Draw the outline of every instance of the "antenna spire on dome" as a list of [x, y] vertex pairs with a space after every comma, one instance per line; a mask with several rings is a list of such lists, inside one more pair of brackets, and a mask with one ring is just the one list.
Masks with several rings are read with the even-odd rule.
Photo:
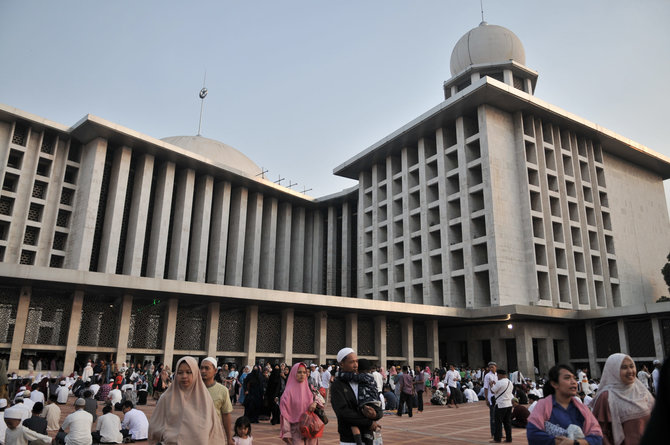
[[203, 109], [204, 104], [204, 100], [207, 95], [208, 91], [206, 87], [205, 88], [206, 80], [206, 69], [205, 72], [203, 82], [203, 88], [201, 89], [199, 93], [199, 97], [201, 100], [201, 105], [199, 123], [198, 129], [197, 136], [201, 136], [201, 128]]
[[483, 0], [480, 0], [481, 13], [482, 23], [486, 23], [484, 17]]

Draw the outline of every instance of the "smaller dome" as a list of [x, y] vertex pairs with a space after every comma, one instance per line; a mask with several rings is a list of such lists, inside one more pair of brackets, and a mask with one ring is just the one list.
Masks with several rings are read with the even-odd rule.
[[459, 39], [454, 48], [451, 55], [450, 68], [452, 76], [459, 73], [471, 65], [503, 63], [513, 60], [525, 66], [525, 50], [519, 38], [509, 29], [496, 25], [490, 25], [483, 21], [479, 26], [471, 30]]
[[243, 172], [247, 175], [252, 177], [261, 174], [261, 169], [257, 165], [241, 152], [234, 148], [219, 141], [199, 136], [174, 136], [161, 139], [163, 141], [179, 147]]

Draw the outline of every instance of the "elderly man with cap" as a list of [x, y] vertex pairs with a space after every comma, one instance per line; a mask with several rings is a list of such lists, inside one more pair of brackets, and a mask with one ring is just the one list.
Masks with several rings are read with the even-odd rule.
[[215, 381], [215, 376], [217, 372], [217, 362], [215, 358], [211, 357], [207, 357], [200, 363], [200, 374], [205, 385], [213, 400], [215, 409], [219, 418], [222, 422], [223, 427], [227, 440], [227, 445], [234, 445], [233, 434], [231, 423], [231, 413], [233, 409], [228, 389], [223, 385]]
[[493, 436], [495, 432], [495, 404], [493, 400], [492, 402], [493, 393], [491, 389], [496, 384], [498, 380], [496, 371], [497, 367], [496, 363], [492, 361], [488, 363], [488, 367], [489, 371], [484, 377], [483, 388], [484, 386], [484, 396], [488, 406], [490, 410], [490, 428], [491, 436]]
[[4, 422], [6, 425], [6, 430], [3, 437], [7, 444], [27, 445], [31, 442], [50, 444], [55, 442], [49, 436], [38, 433], [22, 425], [22, 420], [23, 413], [21, 409], [15, 406], [4, 410]]
[[[86, 401], [82, 398], [78, 398], [75, 402], [75, 411], [66, 417], [56, 437], [56, 440], [67, 445], [92, 445], [92, 437], [91, 432], [93, 421], [92, 415], [85, 410]], [[64, 433], [68, 430], [67, 434]]]
[[[337, 376], [331, 385], [331, 403], [337, 417], [338, 422], [338, 431], [340, 438], [340, 445], [355, 445], [355, 439], [351, 428], [354, 426], [359, 428], [362, 434], [378, 429], [377, 416], [374, 409], [368, 405], [362, 408], [362, 415], [358, 408], [358, 385], [355, 381], [347, 382]], [[341, 372], [358, 372], [358, 357], [353, 349], [348, 347], [340, 350], [337, 355], [337, 360], [340, 365]]]
[[57, 398], [57, 403], [62, 404], [66, 404], [68, 399], [69, 391], [69, 390], [65, 381], [66, 380], [61, 380], [59, 384], [59, 387], [56, 392]]

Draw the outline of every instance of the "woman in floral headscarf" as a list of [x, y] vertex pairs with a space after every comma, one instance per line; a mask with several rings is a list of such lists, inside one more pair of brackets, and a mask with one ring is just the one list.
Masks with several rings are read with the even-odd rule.
[[603, 445], [635, 445], [639, 444], [654, 405], [654, 399], [652, 395], [642, 382], [636, 378], [637, 374], [635, 364], [629, 355], [617, 353], [608, 358], [604, 368], [597, 395], [592, 403], [593, 413], [598, 421], [603, 433]]

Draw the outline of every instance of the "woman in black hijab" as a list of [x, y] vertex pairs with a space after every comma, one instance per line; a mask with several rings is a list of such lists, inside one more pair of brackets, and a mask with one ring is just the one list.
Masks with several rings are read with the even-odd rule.
[[281, 378], [279, 365], [275, 365], [269, 377], [264, 397], [264, 406], [269, 414], [271, 415], [271, 425], [279, 424], [280, 420], [279, 400], [281, 389]]
[[251, 423], [259, 423], [259, 416], [263, 407], [263, 391], [259, 366], [254, 366], [252, 372], [244, 379], [244, 391], [245, 395], [244, 402], [245, 409], [243, 414], [249, 419]]

